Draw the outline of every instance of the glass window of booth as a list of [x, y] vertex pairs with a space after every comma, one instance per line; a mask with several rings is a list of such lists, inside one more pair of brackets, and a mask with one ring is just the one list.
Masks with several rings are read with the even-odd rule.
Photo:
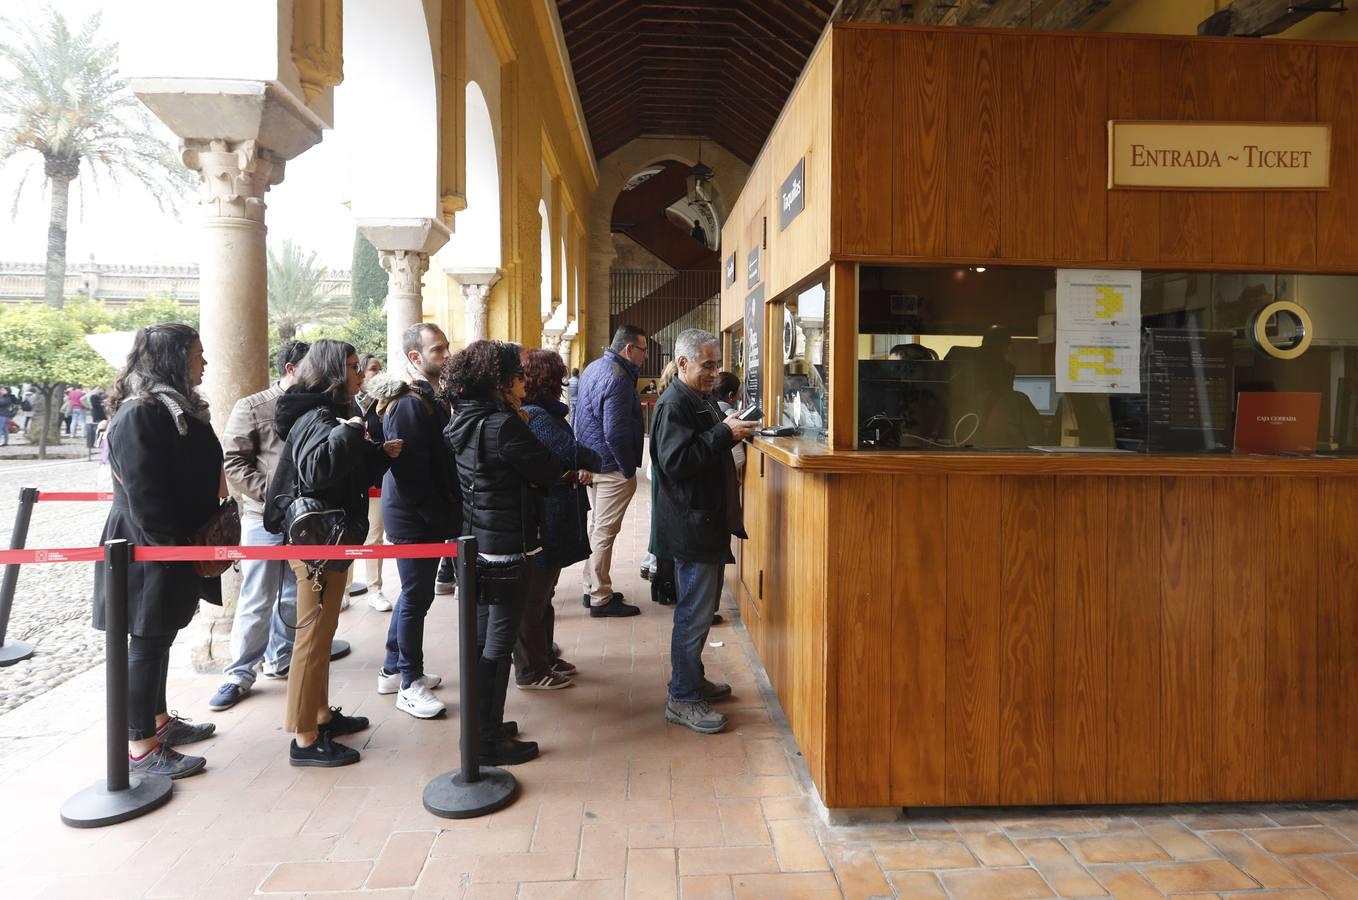
[[[1252, 422], [1257, 411], [1298, 420], [1292, 433], [1301, 451], [1358, 452], [1358, 276], [1154, 271], [1141, 272], [1141, 318], [1132, 343], [1140, 363], [1139, 391], [1058, 391], [1056, 269], [988, 267], [861, 267], [859, 277], [857, 445], [862, 449], [948, 450], [1087, 448], [1141, 452], [1204, 453], [1237, 449], [1236, 412], [1245, 401]], [[1303, 312], [1278, 311], [1276, 301], [1292, 301]]]
[[827, 283], [823, 280], [786, 295], [773, 303], [769, 320], [770, 333], [764, 349], [770, 356], [781, 355], [781, 366], [766, 367], [779, 379], [773, 386], [774, 410], [767, 410], [764, 419], [766, 427], [793, 427], [797, 434], [823, 444], [828, 441], [828, 425], [830, 374], [826, 365], [826, 343], [829, 325], [829, 305], [827, 301]]

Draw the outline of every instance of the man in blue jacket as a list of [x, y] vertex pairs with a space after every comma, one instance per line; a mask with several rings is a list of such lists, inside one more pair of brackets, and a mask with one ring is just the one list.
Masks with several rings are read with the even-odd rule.
[[642, 412], [636, 386], [641, 365], [646, 361], [650, 350], [649, 337], [643, 329], [633, 325], [620, 326], [604, 356], [588, 365], [580, 377], [577, 402], [572, 412], [573, 427], [579, 443], [597, 452], [603, 463], [588, 489], [591, 508], [589, 538], [592, 551], [584, 570], [583, 605], [589, 608], [592, 617], [624, 617], [640, 614], [639, 607], [625, 603], [622, 594], [613, 590], [610, 571], [613, 545], [637, 485], [636, 471], [641, 465], [644, 441]]
[[[386, 534], [391, 543], [435, 543], [454, 537], [460, 533], [460, 493], [443, 440], [443, 431], [450, 419], [449, 409], [437, 392], [441, 369], [448, 356], [448, 340], [440, 328], [430, 322], [411, 325], [403, 334], [404, 370], [394, 367], [391, 376], [374, 376], [368, 383], [368, 392], [376, 397], [386, 439], [404, 441], [399, 466], [390, 467], [383, 480], [381, 504]], [[425, 619], [433, 601], [439, 559], [397, 559], [402, 591], [391, 617], [384, 664], [378, 675], [378, 693], [397, 694], [396, 707], [419, 719], [433, 718], [445, 712], [445, 705], [430, 693], [442, 682], [440, 677], [424, 670], [423, 640]]]

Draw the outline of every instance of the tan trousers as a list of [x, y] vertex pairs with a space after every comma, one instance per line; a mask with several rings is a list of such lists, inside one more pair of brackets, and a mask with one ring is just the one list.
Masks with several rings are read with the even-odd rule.
[[637, 477], [625, 478], [618, 472], [596, 474], [587, 490], [591, 506], [589, 534], [591, 555], [584, 569], [584, 592], [591, 597], [591, 605], [598, 606], [607, 603], [612, 597], [611, 566], [613, 546], [622, 524], [626, 510], [637, 488]]
[[298, 561], [291, 561], [289, 565], [297, 579], [297, 620], [299, 624], [312, 623], [297, 630], [288, 680], [285, 730], [293, 734], [316, 731], [319, 714], [329, 709], [328, 696], [331, 644], [337, 627], [341, 602], [346, 592], [347, 580], [345, 571], [325, 571], [321, 578], [322, 592], [312, 591], [312, 582], [308, 581], [306, 567]]
[[[384, 534], [384, 524], [382, 516], [380, 498], [370, 498], [368, 507], [369, 523], [369, 529], [364, 543], [367, 545], [382, 544]], [[379, 559], [368, 559], [362, 561], [363, 569], [363, 580], [368, 584], [370, 591], [375, 593], [382, 590], [382, 566], [385, 560]]]

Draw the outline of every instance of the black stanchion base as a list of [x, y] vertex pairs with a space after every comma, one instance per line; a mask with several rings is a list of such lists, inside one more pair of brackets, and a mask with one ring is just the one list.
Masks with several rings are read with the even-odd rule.
[[350, 597], [365, 595], [369, 590], [369, 585], [364, 582], [353, 581], [349, 586], [348, 591]]
[[14, 640], [6, 640], [4, 644], [0, 644], [0, 667], [9, 666], [32, 656], [35, 649], [33, 645], [26, 642]]
[[482, 766], [480, 770], [480, 780], [470, 783], [463, 780], [462, 769], [456, 769], [438, 776], [427, 785], [423, 793], [423, 804], [426, 810], [437, 816], [456, 819], [471, 818], [492, 813], [510, 804], [517, 794], [517, 781], [511, 773], [499, 768]]
[[68, 799], [61, 808], [61, 819], [68, 826], [80, 828], [100, 827], [124, 822], [152, 811], [168, 802], [172, 793], [172, 780], [162, 775], [133, 775], [129, 779], [130, 788], [120, 791], [108, 791], [106, 780], [101, 780]]
[[332, 640], [330, 657], [331, 661], [340, 659], [350, 654], [351, 650], [351, 646], [348, 641], [335, 639], [337, 640]]

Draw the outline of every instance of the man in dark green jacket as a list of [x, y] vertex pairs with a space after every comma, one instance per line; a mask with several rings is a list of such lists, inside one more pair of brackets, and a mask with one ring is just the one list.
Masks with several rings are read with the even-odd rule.
[[717, 733], [726, 726], [726, 717], [710, 708], [710, 702], [730, 697], [730, 685], [712, 683], [704, 677], [702, 654], [721, 592], [724, 566], [731, 561], [730, 536], [745, 537], [732, 454], [734, 444], [753, 435], [760, 425], [722, 414], [710, 396], [720, 369], [720, 341], [714, 334], [694, 328], [680, 333], [675, 346], [677, 378], [656, 404], [650, 446], [655, 486], [653, 552], [659, 557], [674, 558], [678, 594], [672, 634], [672, 676], [665, 718], [701, 733]]

